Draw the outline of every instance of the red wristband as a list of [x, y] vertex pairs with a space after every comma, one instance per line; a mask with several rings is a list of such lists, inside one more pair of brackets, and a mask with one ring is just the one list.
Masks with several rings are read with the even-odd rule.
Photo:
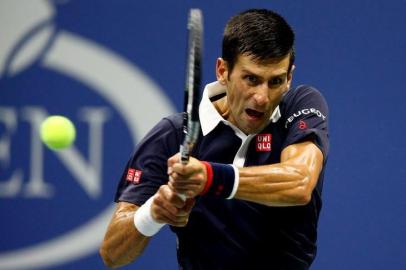
[[205, 161], [201, 161], [202, 164], [205, 165], [207, 174], [207, 180], [204, 187], [203, 191], [199, 194], [202, 195], [206, 194], [209, 190], [213, 182], [213, 171], [212, 167], [210, 163]]

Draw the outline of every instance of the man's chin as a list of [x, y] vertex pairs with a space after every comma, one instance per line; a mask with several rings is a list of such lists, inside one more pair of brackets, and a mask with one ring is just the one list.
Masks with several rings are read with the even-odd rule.
[[[256, 119], [251, 117], [247, 117], [247, 114], [244, 118], [240, 118], [239, 121], [234, 124], [235, 125], [243, 132], [248, 135], [249, 134], [255, 134], [261, 132], [269, 123], [269, 117], [264, 117], [261, 119]], [[268, 119], [266, 120], [263, 119]]]
[[263, 124], [259, 126], [247, 126], [242, 129], [243, 132], [248, 135], [251, 134], [256, 134], [261, 132], [266, 126], [266, 124]]

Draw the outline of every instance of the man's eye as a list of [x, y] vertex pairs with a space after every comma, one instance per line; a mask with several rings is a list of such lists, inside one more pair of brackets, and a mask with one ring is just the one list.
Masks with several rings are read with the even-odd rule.
[[272, 78], [270, 82], [270, 85], [275, 86], [275, 85], [279, 85], [283, 83], [283, 79], [279, 77], [275, 77], [277, 78]]
[[244, 78], [251, 84], [257, 84], [259, 80], [258, 79], [256, 76], [250, 75], [248, 75]]

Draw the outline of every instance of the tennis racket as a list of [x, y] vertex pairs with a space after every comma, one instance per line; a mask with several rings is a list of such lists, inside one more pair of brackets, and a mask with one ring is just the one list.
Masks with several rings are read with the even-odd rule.
[[200, 98], [201, 78], [201, 64], [203, 41], [203, 16], [200, 9], [191, 9], [188, 18], [188, 45], [187, 52], [186, 75], [186, 82], [184, 96], [184, 108], [183, 131], [184, 138], [180, 148], [181, 161], [183, 164], [187, 164], [190, 156], [199, 134], [200, 126], [198, 111]]

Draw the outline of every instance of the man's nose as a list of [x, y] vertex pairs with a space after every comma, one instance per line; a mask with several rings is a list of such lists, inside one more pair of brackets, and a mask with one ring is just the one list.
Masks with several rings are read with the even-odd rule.
[[259, 87], [256, 89], [253, 97], [257, 105], [262, 106], [263, 106], [269, 103], [269, 90], [266, 84], [262, 84], [264, 85], [257, 86]]

